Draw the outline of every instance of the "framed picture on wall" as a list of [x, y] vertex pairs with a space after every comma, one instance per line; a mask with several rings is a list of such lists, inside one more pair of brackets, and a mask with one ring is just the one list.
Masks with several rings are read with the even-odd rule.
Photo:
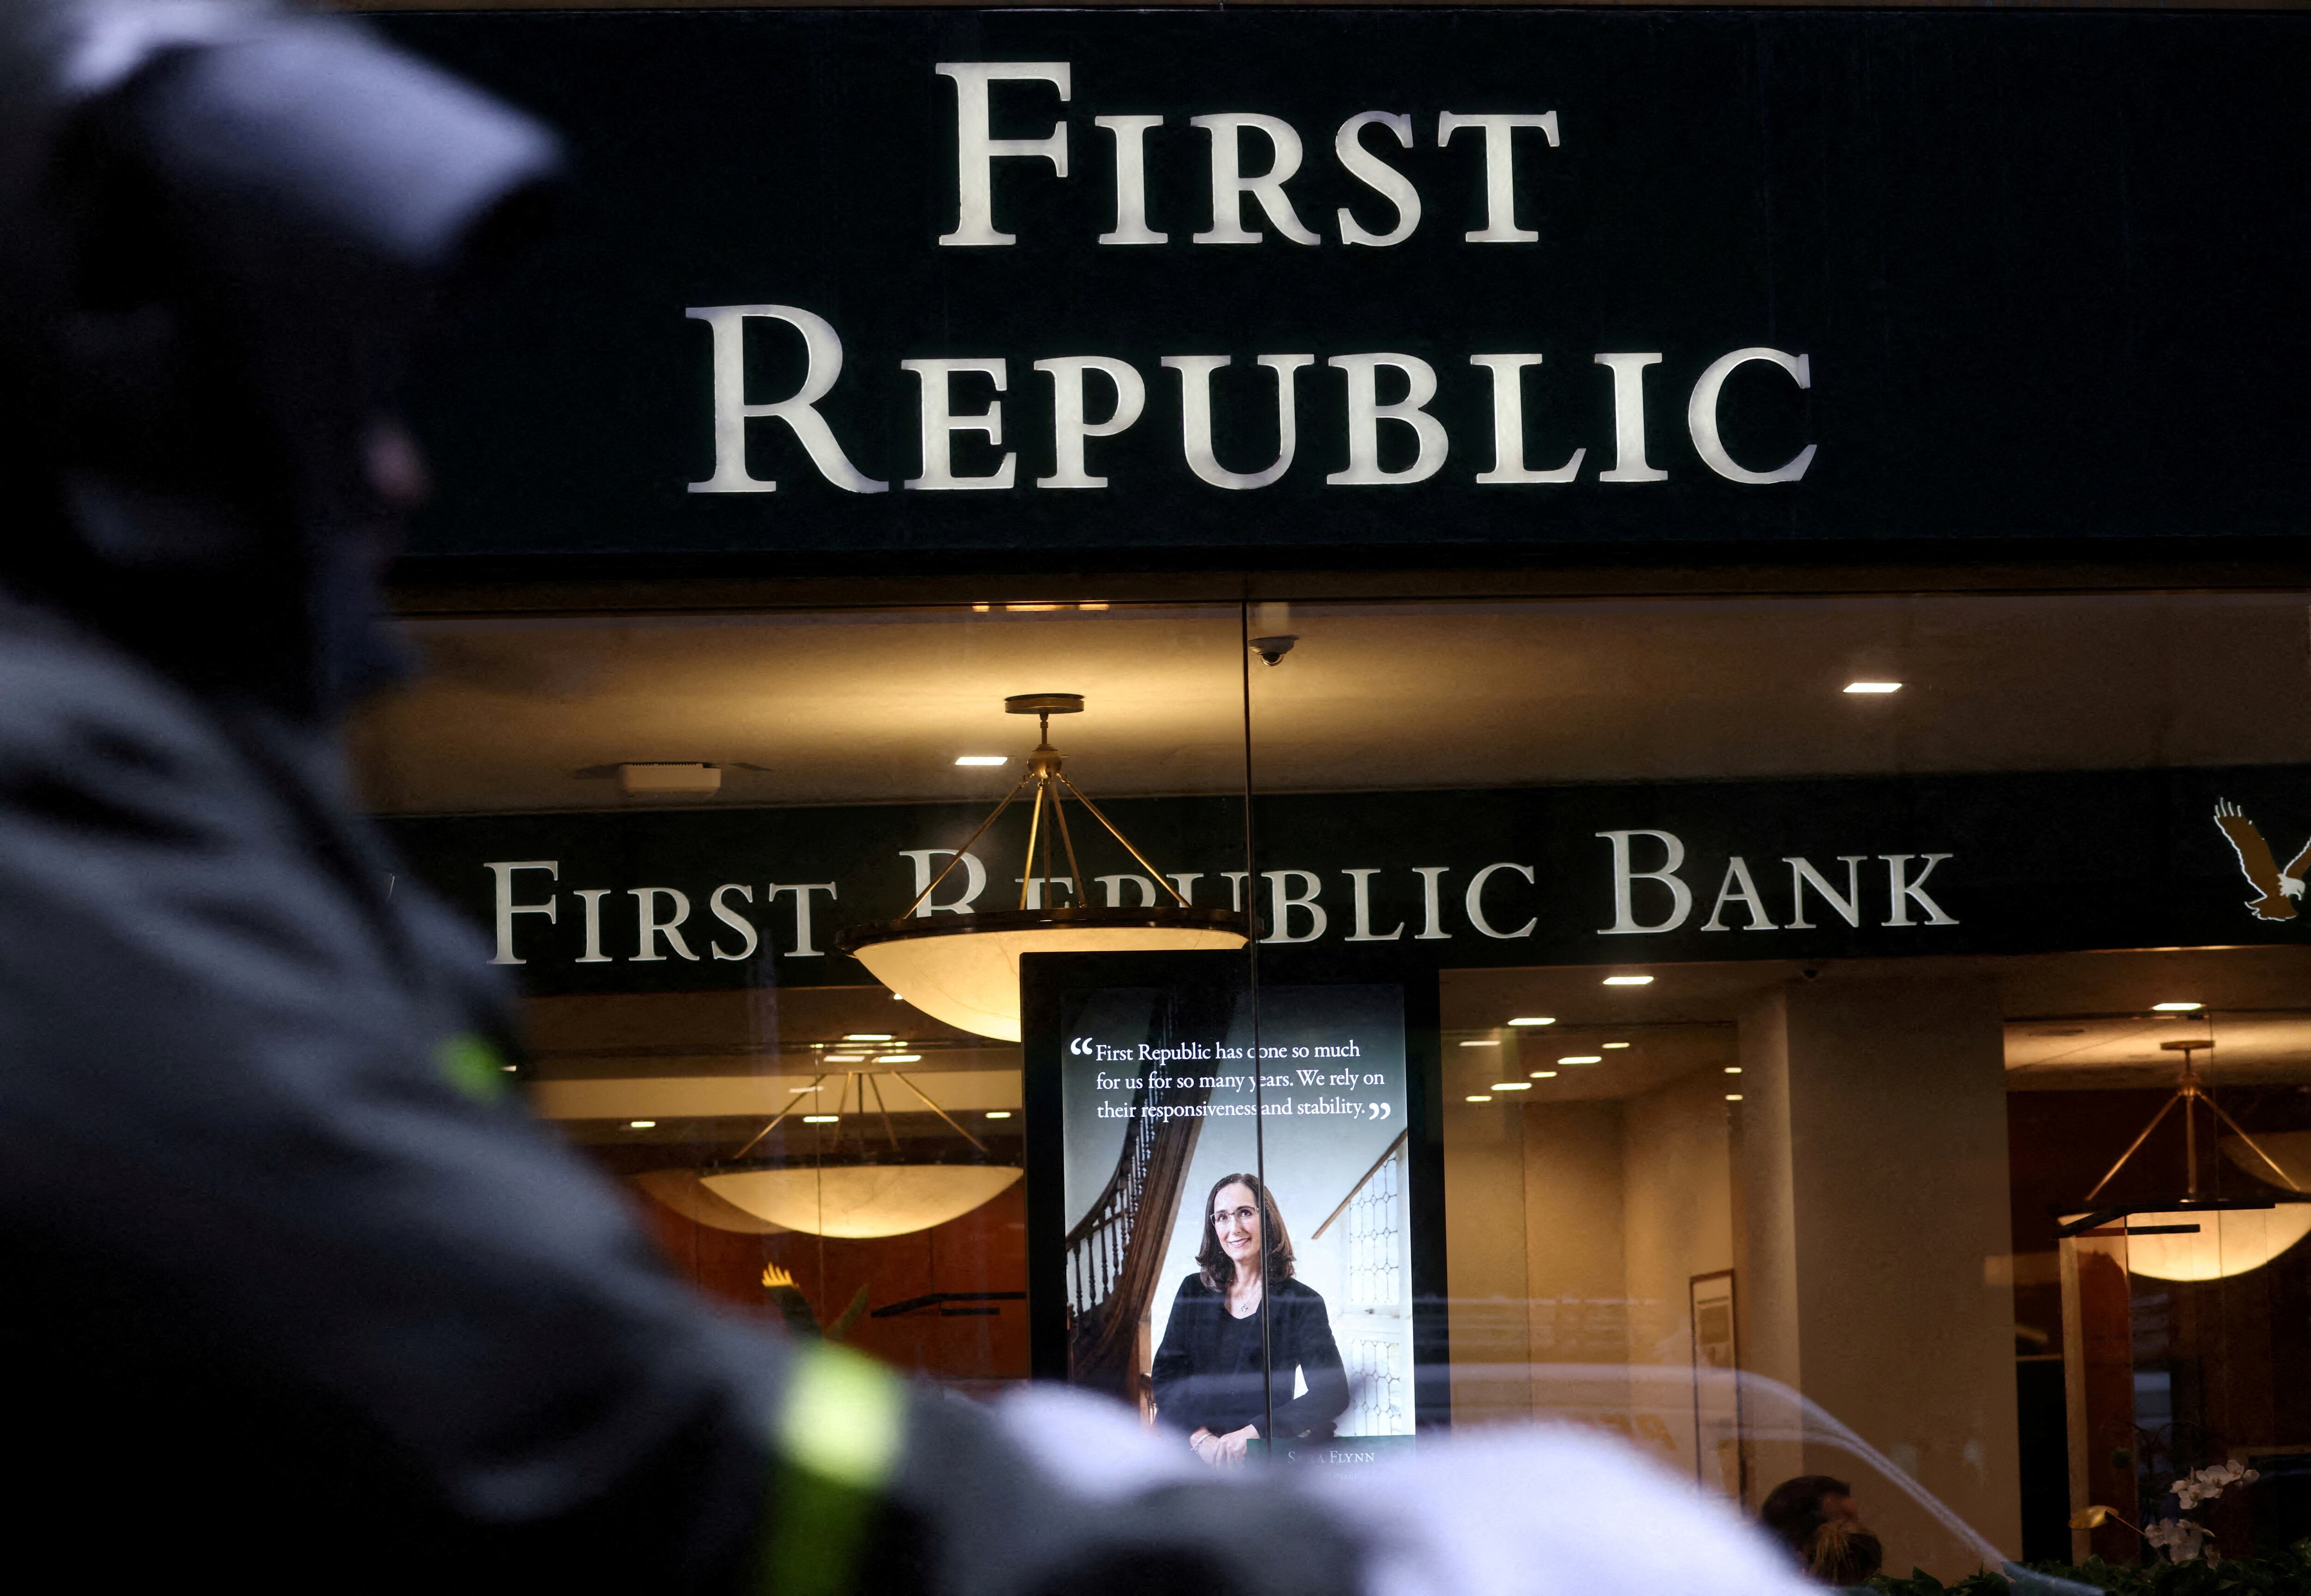
[[1689, 1283], [1695, 1415], [1695, 1470], [1699, 1484], [1740, 1501], [1746, 1495], [1746, 1465], [1741, 1441], [1735, 1270], [1726, 1269], [1691, 1277]]

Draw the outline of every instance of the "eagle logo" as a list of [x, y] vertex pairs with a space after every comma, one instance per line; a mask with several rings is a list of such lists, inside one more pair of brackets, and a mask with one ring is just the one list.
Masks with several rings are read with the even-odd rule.
[[2277, 866], [2272, 850], [2253, 822], [2232, 802], [2218, 799], [2213, 818], [2237, 854], [2244, 876], [2261, 896], [2247, 902], [2246, 906], [2257, 919], [2280, 922], [2296, 918], [2299, 912], [2295, 901], [2304, 894], [2306, 869], [2311, 869], [2311, 842], [2282, 870]]

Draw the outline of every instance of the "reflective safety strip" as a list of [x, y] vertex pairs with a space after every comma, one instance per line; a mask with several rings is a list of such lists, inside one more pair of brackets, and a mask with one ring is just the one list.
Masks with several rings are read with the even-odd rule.
[[861, 1355], [821, 1343], [798, 1355], [779, 1423], [778, 1436], [783, 1458], [795, 1467], [858, 1490], [873, 1492], [887, 1480], [898, 1463], [903, 1441], [905, 1389], [896, 1378]]
[[490, 1042], [479, 1036], [469, 1033], [443, 1040], [435, 1049], [434, 1062], [442, 1077], [458, 1091], [476, 1102], [493, 1103], [504, 1098], [509, 1089], [504, 1059]]
[[868, 1532], [883, 1488], [897, 1470], [904, 1443], [906, 1389], [899, 1380], [861, 1356], [819, 1342], [797, 1351], [773, 1433], [777, 1453], [763, 1548], [763, 1587], [781, 1596], [859, 1596]]

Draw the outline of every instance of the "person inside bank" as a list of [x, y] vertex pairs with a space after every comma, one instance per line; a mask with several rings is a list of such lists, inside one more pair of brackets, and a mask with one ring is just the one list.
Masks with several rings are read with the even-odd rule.
[[1250, 1442], [1269, 1436], [1270, 1410], [1262, 1374], [1262, 1307], [1265, 1303], [1269, 1366], [1274, 1380], [1273, 1435], [1286, 1439], [1329, 1439], [1351, 1395], [1321, 1295], [1295, 1278], [1294, 1252], [1274, 1197], [1254, 1174], [1236, 1173], [1221, 1177], [1208, 1196], [1198, 1271], [1182, 1279], [1151, 1372], [1158, 1423], [1185, 1435], [1195, 1453], [1217, 1468], [1243, 1463]]

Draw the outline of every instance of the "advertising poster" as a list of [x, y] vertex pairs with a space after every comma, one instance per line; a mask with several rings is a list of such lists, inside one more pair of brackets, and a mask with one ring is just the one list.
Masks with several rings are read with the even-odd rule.
[[1213, 980], [1131, 983], [1127, 955], [1099, 961], [1118, 974], [1113, 985], [1069, 983], [1029, 1007], [1052, 1027], [1029, 1055], [1057, 1059], [1039, 1096], [1058, 1132], [1037, 1137], [1045, 1219], [1037, 1250], [1060, 1254], [1061, 1313], [1038, 1312], [1065, 1339], [1065, 1377], [1134, 1401], [1151, 1423], [1217, 1464], [1272, 1447], [1297, 1461], [1366, 1461], [1414, 1432], [1412, 1287], [1405, 1033], [1401, 989], [1389, 985], [1261, 986], [1255, 1003], [1238, 957], [1214, 955]]

